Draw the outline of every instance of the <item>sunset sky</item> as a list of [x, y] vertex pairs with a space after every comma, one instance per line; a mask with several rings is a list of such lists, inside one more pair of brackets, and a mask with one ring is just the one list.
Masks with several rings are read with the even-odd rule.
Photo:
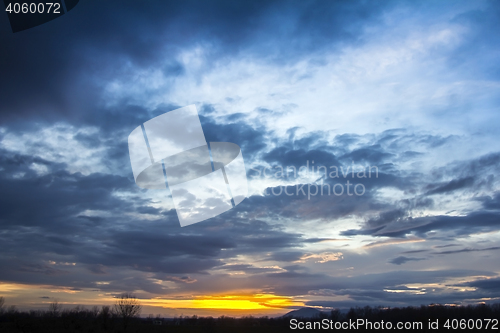
[[[6, 13], [0, 15], [0, 296], [20, 309], [45, 309], [55, 300], [67, 307], [112, 305], [119, 294], [131, 291], [145, 305], [141, 315], [278, 315], [305, 306], [323, 309], [375, 306], [494, 303], [500, 301], [500, 1], [110, 1], [81, 1], [74, 9], [59, 18], [28, 30], [12, 33]], [[169, 190], [144, 190], [135, 184], [130, 162], [127, 139], [132, 130], [153, 117], [193, 103], [197, 108], [207, 142], [232, 142], [240, 145], [247, 172], [249, 195], [241, 204], [217, 217], [181, 228]]]

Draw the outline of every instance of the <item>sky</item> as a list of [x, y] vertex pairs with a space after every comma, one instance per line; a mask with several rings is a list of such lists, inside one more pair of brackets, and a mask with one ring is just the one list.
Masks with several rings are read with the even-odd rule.
[[[500, 301], [500, 130], [500, 4], [496, 1], [115, 1], [82, 1], [64, 16], [28, 30], [12, 33], [6, 14], [0, 17], [0, 296], [20, 309], [46, 309], [54, 300], [66, 307], [114, 304], [116, 296], [128, 291], [136, 295], [144, 306], [142, 315], [277, 315], [305, 306], [326, 310], [370, 306], [419, 306], [423, 304], [460, 304], [493, 303]], [[181, 228], [170, 192], [137, 187], [130, 164], [127, 137], [137, 126], [161, 114], [192, 104], [196, 105], [207, 142], [232, 142], [239, 145], [245, 162], [249, 189], [248, 197], [235, 208], [202, 222]]]

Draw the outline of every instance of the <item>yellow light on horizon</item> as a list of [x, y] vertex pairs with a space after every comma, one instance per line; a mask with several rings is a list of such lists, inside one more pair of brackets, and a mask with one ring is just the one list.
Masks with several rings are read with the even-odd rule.
[[275, 294], [255, 294], [253, 295], [227, 295], [201, 296], [190, 299], [162, 299], [144, 300], [144, 304], [155, 306], [160, 306], [164, 308], [180, 308], [203, 309], [213, 309], [244, 310], [263, 310], [287, 308], [291, 306], [304, 306], [303, 301], [295, 301], [290, 297], [274, 295]]

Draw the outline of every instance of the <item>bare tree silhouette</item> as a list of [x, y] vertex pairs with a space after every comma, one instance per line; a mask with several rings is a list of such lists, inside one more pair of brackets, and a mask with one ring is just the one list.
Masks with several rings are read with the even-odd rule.
[[142, 309], [142, 306], [137, 298], [133, 295], [129, 293], [123, 293], [117, 300], [114, 306], [113, 310], [116, 315], [122, 319], [123, 323], [124, 331], [126, 331], [128, 325], [131, 319], [139, 316]]
[[4, 297], [1, 297], [0, 295], [0, 314], [3, 313], [3, 307], [5, 303], [5, 301]]
[[102, 306], [102, 307], [98, 315], [99, 320], [100, 318], [101, 324], [103, 329], [107, 331], [108, 327], [112, 313], [112, 312], [109, 306]]
[[57, 300], [56, 300], [49, 304], [49, 310], [48, 312], [50, 316], [55, 317], [59, 317], [62, 309], [62, 307], [58, 302]]

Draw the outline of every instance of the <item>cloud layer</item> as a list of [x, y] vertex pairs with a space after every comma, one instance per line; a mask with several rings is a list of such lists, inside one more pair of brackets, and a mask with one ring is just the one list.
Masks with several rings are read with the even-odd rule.
[[[373, 305], [387, 306], [498, 301], [498, 255], [500, 235], [500, 150], [497, 130], [499, 94], [498, 48], [500, 7], [494, 2], [419, 3], [407, 2], [244, 2], [153, 2], [113, 1], [100, 4], [82, 3], [58, 20], [12, 35], [5, 15], [0, 21], [4, 47], [0, 55], [0, 281], [5, 287], [5, 299], [22, 307], [43, 306], [48, 287], [66, 303], [108, 303], [112, 296], [127, 290], [146, 300], [183, 298], [204, 295], [242, 295], [271, 294], [299, 299], [309, 306], [338, 307]], [[245, 161], [252, 194], [234, 209], [202, 223], [181, 229], [168, 191], [146, 191], [134, 185], [126, 138], [135, 127], [158, 115], [193, 103], [197, 105], [206, 141], [238, 143]], [[153, 310], [173, 314], [176, 309]]]

